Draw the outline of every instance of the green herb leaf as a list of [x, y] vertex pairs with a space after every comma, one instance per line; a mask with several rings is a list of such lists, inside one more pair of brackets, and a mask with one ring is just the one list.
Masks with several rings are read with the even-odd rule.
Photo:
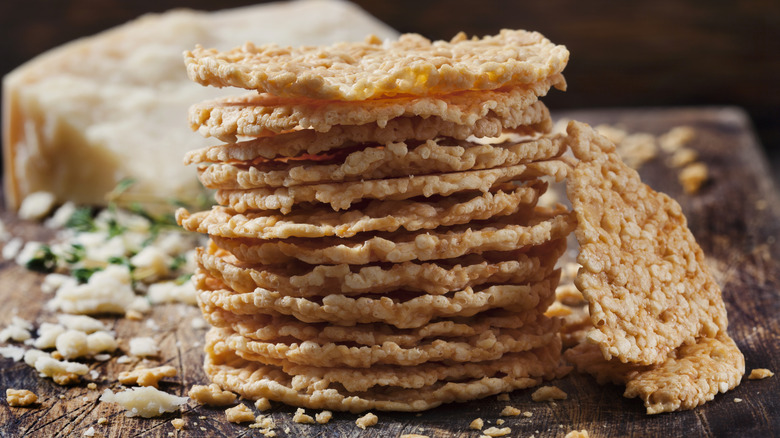
[[84, 246], [80, 244], [72, 244], [70, 250], [65, 254], [64, 261], [69, 264], [73, 264], [77, 263], [82, 260], [86, 257], [86, 250]]
[[103, 269], [95, 266], [94, 268], [80, 268], [72, 270], [71, 274], [80, 284], [87, 283], [90, 277], [96, 272]]
[[27, 269], [34, 271], [47, 273], [54, 271], [57, 265], [57, 257], [48, 245], [41, 245], [35, 254], [25, 265]]
[[88, 207], [79, 207], [74, 212], [66, 222], [65, 227], [73, 229], [77, 231], [86, 232], [91, 232], [97, 229], [94, 219], [92, 209]]
[[186, 264], [187, 260], [185, 254], [177, 254], [173, 259], [169, 267], [171, 271], [175, 271], [179, 269]]
[[181, 285], [189, 281], [193, 275], [192, 273], [188, 273], [190, 274], [185, 274], [180, 276], [175, 279], [175, 282], [177, 285]]

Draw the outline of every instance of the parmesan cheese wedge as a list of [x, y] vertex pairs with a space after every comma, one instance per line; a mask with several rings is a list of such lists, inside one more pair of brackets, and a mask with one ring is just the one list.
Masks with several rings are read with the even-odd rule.
[[58, 203], [72, 201], [78, 204], [105, 205], [107, 195], [123, 178], [132, 178], [137, 182], [122, 197], [123, 202], [139, 202], [149, 207], [166, 204], [173, 199], [193, 203], [202, 191], [194, 168], [181, 165], [185, 151], [216, 143], [191, 132], [186, 121], [188, 107], [194, 103], [224, 95], [224, 91], [200, 86], [187, 79], [182, 56], [183, 51], [200, 45], [226, 50], [249, 41], [259, 44], [274, 42], [283, 45], [312, 45], [364, 39], [369, 33], [384, 38], [396, 37], [396, 32], [351, 3], [341, 0], [301, 0], [220, 11], [212, 13], [180, 10], [148, 15], [93, 36], [80, 39], [46, 52], [14, 70], [3, 78], [3, 137], [5, 199], [9, 209], [17, 210], [28, 195], [37, 192], [51, 192]]

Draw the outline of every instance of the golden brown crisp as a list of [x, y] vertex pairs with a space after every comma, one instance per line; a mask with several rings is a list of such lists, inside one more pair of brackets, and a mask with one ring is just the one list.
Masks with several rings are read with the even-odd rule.
[[157, 388], [160, 380], [165, 377], [172, 377], [177, 375], [177, 369], [168, 365], [151, 368], [146, 368], [140, 367], [133, 370], [120, 372], [118, 378], [119, 382], [125, 385], [131, 385], [136, 384], [140, 386], [152, 386]]
[[752, 369], [747, 379], [753, 380], [762, 379], [768, 378], [774, 376], [774, 374], [771, 370], [763, 368], [758, 368], [756, 369]]
[[232, 190], [271, 187], [288, 187], [305, 184], [314, 184], [362, 180], [373, 180], [385, 178], [487, 169], [497, 167], [504, 167], [556, 158], [566, 150], [559, 137], [543, 137], [535, 140], [517, 141], [508, 141], [486, 144], [446, 138], [433, 139], [422, 142], [404, 141], [360, 148], [343, 150], [326, 154], [290, 159], [267, 160], [261, 159], [250, 162], [216, 163], [198, 166], [199, 180], [206, 188]]
[[189, 391], [188, 396], [197, 402], [201, 404], [212, 406], [227, 406], [235, 403], [237, 396], [232, 392], [228, 391], [224, 391], [216, 384], [213, 383], [209, 385], [193, 385]]
[[504, 29], [499, 34], [478, 39], [467, 39], [464, 33], [458, 34], [450, 42], [440, 41], [432, 42], [417, 34], [402, 35], [397, 41], [383, 42], [373, 35], [360, 43], [339, 43], [325, 47], [304, 46], [299, 48], [281, 47], [272, 44], [258, 47], [250, 43], [227, 52], [199, 47], [184, 54], [188, 75], [194, 81], [205, 85], [238, 87], [270, 93], [279, 96], [342, 100], [362, 100], [402, 94], [422, 95], [439, 94], [465, 90], [488, 90], [505, 86], [534, 83], [561, 72], [567, 63], [569, 54], [565, 47], [553, 44], [539, 33]]
[[447, 197], [438, 197], [415, 201], [372, 201], [363, 207], [337, 213], [326, 207], [301, 209], [286, 215], [273, 211], [239, 213], [227, 207], [215, 206], [210, 210], [192, 213], [182, 208], [176, 211], [176, 220], [185, 230], [228, 238], [283, 239], [294, 237], [314, 238], [331, 236], [352, 237], [358, 233], [375, 231], [392, 232], [402, 229], [413, 231], [461, 224], [531, 211], [540, 195], [547, 187], [542, 183], [536, 182], [527, 186], [511, 187], [494, 192], [457, 194]]
[[480, 285], [489, 281], [504, 284], [518, 284], [542, 280], [549, 275], [557, 260], [566, 248], [566, 239], [557, 239], [541, 245], [525, 248], [523, 252], [513, 251], [485, 253], [423, 263], [407, 262], [384, 265], [380, 264], [357, 266], [344, 264], [311, 266], [303, 263], [290, 263], [284, 266], [252, 265], [243, 264], [228, 252], [211, 245], [197, 251], [197, 260], [200, 268], [209, 275], [218, 279], [236, 292], [247, 293], [259, 288], [275, 290], [284, 295], [306, 297], [337, 293], [352, 295], [371, 292], [382, 293], [398, 289], [423, 292], [436, 295]]
[[447, 196], [458, 192], [475, 190], [487, 192], [498, 185], [514, 181], [530, 181], [546, 175], [560, 182], [566, 175], [568, 167], [560, 158], [532, 163], [497, 168], [447, 173], [390, 178], [377, 180], [353, 181], [292, 186], [288, 187], [247, 189], [235, 190], [221, 189], [216, 192], [215, 199], [221, 205], [229, 206], [238, 213], [243, 213], [249, 210], [278, 210], [284, 214], [290, 213], [294, 205], [308, 202], [329, 204], [333, 210], [346, 210], [359, 201], [372, 199], [389, 200], [404, 200], [420, 196], [429, 197], [436, 195]]
[[564, 391], [559, 388], [555, 386], [542, 386], [532, 393], [532, 400], [536, 402], [545, 402], [557, 400], [562, 400], [567, 399], [568, 395]]
[[[533, 218], [525, 220], [512, 216], [486, 221], [474, 226], [462, 225], [439, 229], [408, 232], [381, 233], [369, 238], [358, 236], [351, 238], [337, 238], [331, 237], [316, 239], [292, 238], [279, 240], [241, 239], [230, 239], [212, 235], [212, 241], [219, 247], [230, 252], [238, 259], [246, 263], [276, 264], [293, 262], [297, 260], [311, 264], [343, 264], [360, 265], [379, 262], [400, 263], [415, 260], [426, 261], [452, 258], [492, 251], [511, 251], [542, 244], [567, 236], [575, 226], [574, 215], [567, 211], [557, 210], [544, 212], [540, 211]], [[515, 225], [521, 222], [528, 225]]]
[[599, 345], [605, 358], [641, 364], [656, 364], [665, 361], [669, 353], [684, 343], [693, 344], [698, 337], [714, 337], [720, 331], [726, 331], [727, 320], [720, 289], [706, 268], [703, 253], [687, 226], [687, 222], [677, 202], [642, 183], [637, 173], [621, 162], [614, 152], [614, 145], [584, 124], [571, 122], [568, 127], [568, 142], [579, 162], [567, 181], [567, 192], [577, 216], [578, 225], [575, 234], [580, 245], [578, 261], [582, 266], [575, 282], [589, 303], [590, 316], [594, 327], [587, 335], [588, 341]]
[[490, 91], [468, 91], [445, 95], [421, 96], [406, 96], [365, 101], [325, 101], [314, 99], [292, 99], [255, 93], [212, 100], [194, 105], [189, 110], [189, 126], [206, 137], [213, 136], [228, 142], [235, 142], [238, 137], [258, 137], [304, 129], [311, 129], [317, 132], [327, 132], [335, 126], [374, 125], [383, 129], [391, 119], [411, 117], [434, 118], [443, 122], [463, 126], [472, 125], [487, 118], [500, 120], [502, 126], [509, 128], [524, 126], [551, 126], [549, 110], [537, 98], [546, 94], [552, 86], [561, 87], [565, 82], [560, 74], [523, 87], [506, 88]]
[[419, 117], [403, 117], [389, 120], [383, 128], [373, 124], [359, 125], [335, 126], [325, 133], [317, 132], [312, 129], [300, 130], [255, 138], [234, 143], [236, 139], [229, 136], [220, 139], [229, 143], [202, 148], [188, 152], [184, 160], [184, 164], [242, 162], [249, 162], [259, 159], [272, 159], [282, 157], [296, 157], [306, 154], [312, 155], [369, 145], [382, 145], [404, 141], [424, 141], [438, 137], [445, 137], [464, 140], [470, 137], [498, 137], [503, 134], [512, 133], [528, 136], [536, 136], [550, 131], [551, 123], [545, 120], [537, 124], [525, 125], [517, 125], [511, 120], [502, 120], [495, 116], [489, 115], [469, 125], [461, 125], [451, 122], [446, 122], [436, 117], [423, 118]]
[[253, 422], [256, 420], [252, 412], [245, 404], [239, 404], [231, 408], [226, 409], [225, 413], [227, 421], [232, 423]]
[[[517, 389], [535, 386], [541, 382], [541, 378], [519, 378], [507, 376], [484, 377], [479, 379], [457, 382], [440, 382], [422, 389], [384, 388], [380, 391], [368, 391], [360, 393], [351, 393], [335, 388], [321, 388], [314, 386], [305, 391], [299, 391], [292, 388], [293, 377], [285, 373], [279, 367], [269, 366], [239, 358], [229, 349], [215, 345], [213, 339], [207, 342], [204, 369], [211, 379], [223, 386], [239, 392], [243, 397], [250, 399], [265, 397], [293, 405], [301, 406], [312, 409], [325, 409], [342, 411], [363, 412], [371, 409], [395, 411], [421, 411], [446, 403], [471, 400]], [[532, 362], [541, 363], [542, 367], [555, 370], [558, 366], [560, 347], [560, 343], [552, 343]]]
[[37, 395], [32, 392], [28, 390], [22, 389], [18, 389], [6, 388], [6, 401], [10, 407], [27, 407], [37, 403], [38, 399]]

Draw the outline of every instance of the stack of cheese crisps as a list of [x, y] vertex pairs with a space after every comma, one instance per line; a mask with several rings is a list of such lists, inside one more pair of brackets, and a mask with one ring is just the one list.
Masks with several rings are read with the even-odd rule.
[[244, 46], [225, 53], [199, 48], [184, 54], [189, 77], [204, 85], [242, 87], [252, 93], [193, 105], [189, 117], [192, 128], [227, 143], [188, 153], [185, 162], [198, 165], [201, 183], [216, 191], [217, 206], [200, 213], [176, 212], [182, 227], [210, 235], [209, 247], [200, 249], [195, 280], [204, 317], [214, 326], [207, 336], [205, 371], [214, 382], [249, 399], [266, 398], [309, 408], [357, 411], [368, 409], [414, 411], [532, 386], [561, 374], [559, 320], [543, 315], [555, 296], [559, 273], [554, 267], [577, 220], [565, 208], [543, 208], [536, 205], [549, 180], [563, 180], [569, 168], [561, 156], [567, 145], [559, 138], [543, 136], [551, 127], [549, 112], [539, 99], [552, 87], [565, 88], [562, 72], [569, 52], [533, 32], [504, 30], [499, 35], [471, 40], [460, 34], [449, 42], [432, 42], [418, 35], [403, 35], [398, 41], [382, 42], [376, 38], [324, 47]]

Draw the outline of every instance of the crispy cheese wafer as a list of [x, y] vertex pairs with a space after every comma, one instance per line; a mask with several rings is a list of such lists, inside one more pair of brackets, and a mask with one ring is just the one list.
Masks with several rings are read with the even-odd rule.
[[482, 144], [450, 139], [435, 139], [417, 144], [413, 142], [400, 142], [354, 150], [328, 156], [313, 156], [309, 159], [262, 161], [255, 163], [217, 163], [198, 167], [199, 179], [205, 187], [213, 189], [247, 189], [269, 187], [287, 187], [299, 185], [361, 180], [371, 180], [403, 176], [433, 174], [503, 167], [551, 159], [560, 155], [566, 149], [559, 137], [546, 137], [535, 140], [520, 142], [508, 142], [496, 144]]
[[377, 37], [370, 37], [361, 43], [340, 43], [325, 47], [306, 46], [297, 48], [281, 47], [272, 44], [258, 47], [250, 43], [227, 52], [199, 47], [184, 53], [188, 76], [194, 81], [204, 85], [240, 87], [286, 97], [306, 97], [318, 99], [361, 100], [404, 94], [420, 95], [441, 94], [464, 90], [488, 90], [510, 85], [531, 84], [561, 72], [567, 63], [569, 54], [565, 47], [553, 44], [539, 33], [504, 29], [498, 35], [469, 40], [462, 32], [449, 42], [441, 41], [432, 42], [417, 34], [404, 34], [396, 41], [381, 42]]
[[303, 239], [295, 238], [268, 241], [248, 239], [234, 239], [212, 236], [214, 243], [221, 248], [227, 250], [240, 260], [247, 263], [278, 264], [298, 260], [312, 264], [363, 264], [379, 262], [399, 263], [414, 260], [426, 261], [459, 257], [468, 254], [492, 251], [509, 251], [558, 239], [568, 235], [575, 227], [575, 217], [568, 212], [558, 211], [552, 214], [540, 215], [524, 222], [528, 225], [512, 225], [511, 221], [520, 222], [517, 218], [509, 217], [477, 224], [456, 226], [440, 230], [390, 233], [371, 237]]
[[520, 252], [484, 253], [426, 263], [405, 262], [393, 264], [354, 266], [345, 264], [313, 266], [301, 263], [290, 263], [283, 266], [255, 265], [246, 265], [240, 262], [228, 252], [210, 244], [207, 250], [199, 249], [196, 256], [200, 268], [237, 292], [246, 293], [258, 288], [271, 289], [288, 296], [306, 297], [336, 293], [351, 295], [367, 293], [380, 294], [392, 290], [401, 289], [437, 295], [490, 282], [502, 284], [517, 284], [539, 281], [550, 274], [557, 260], [566, 248], [566, 239], [558, 239]]
[[589, 304], [590, 317], [595, 327], [587, 335], [589, 341], [599, 345], [605, 358], [640, 364], [662, 363], [672, 351], [684, 343], [690, 344], [700, 337], [714, 338], [718, 332], [726, 330], [727, 320], [720, 289], [706, 268], [703, 253], [687, 226], [687, 222], [677, 202], [642, 183], [637, 173], [622, 162], [615, 152], [613, 144], [584, 124], [571, 122], [568, 127], [570, 146], [579, 161], [567, 182], [567, 192], [577, 216], [577, 227], [575, 234], [580, 245], [580, 253], [577, 260], [582, 266], [577, 276], [576, 284]]
[[223, 139], [230, 139], [239, 136], [254, 137], [300, 129], [312, 129], [318, 132], [327, 132], [335, 126], [376, 124], [379, 128], [385, 127], [388, 121], [400, 117], [436, 117], [442, 121], [462, 125], [471, 125], [486, 117], [494, 117], [502, 121], [502, 126], [513, 128], [518, 126], [539, 124], [549, 120], [549, 111], [537, 98], [547, 93], [550, 87], [564, 82], [561, 74], [550, 78], [526, 86], [487, 91], [467, 91], [445, 95], [423, 96], [404, 96], [366, 101], [326, 101], [314, 99], [301, 99], [281, 98], [275, 95], [254, 93], [202, 102], [191, 107], [189, 113], [190, 127], [206, 137], [212, 136]]
[[371, 201], [367, 205], [344, 212], [336, 212], [328, 208], [317, 208], [303, 209], [284, 216], [275, 211], [238, 213], [226, 207], [216, 206], [209, 210], [191, 214], [185, 209], [179, 209], [176, 213], [176, 220], [185, 230], [228, 238], [282, 239], [293, 237], [314, 238], [332, 236], [345, 238], [354, 236], [359, 233], [372, 231], [393, 232], [400, 229], [412, 231], [462, 224], [474, 221], [515, 214], [533, 209], [539, 196], [546, 190], [546, 184], [537, 182], [521, 187], [508, 187], [506, 192], [501, 190], [485, 193], [473, 192], [413, 201]]

